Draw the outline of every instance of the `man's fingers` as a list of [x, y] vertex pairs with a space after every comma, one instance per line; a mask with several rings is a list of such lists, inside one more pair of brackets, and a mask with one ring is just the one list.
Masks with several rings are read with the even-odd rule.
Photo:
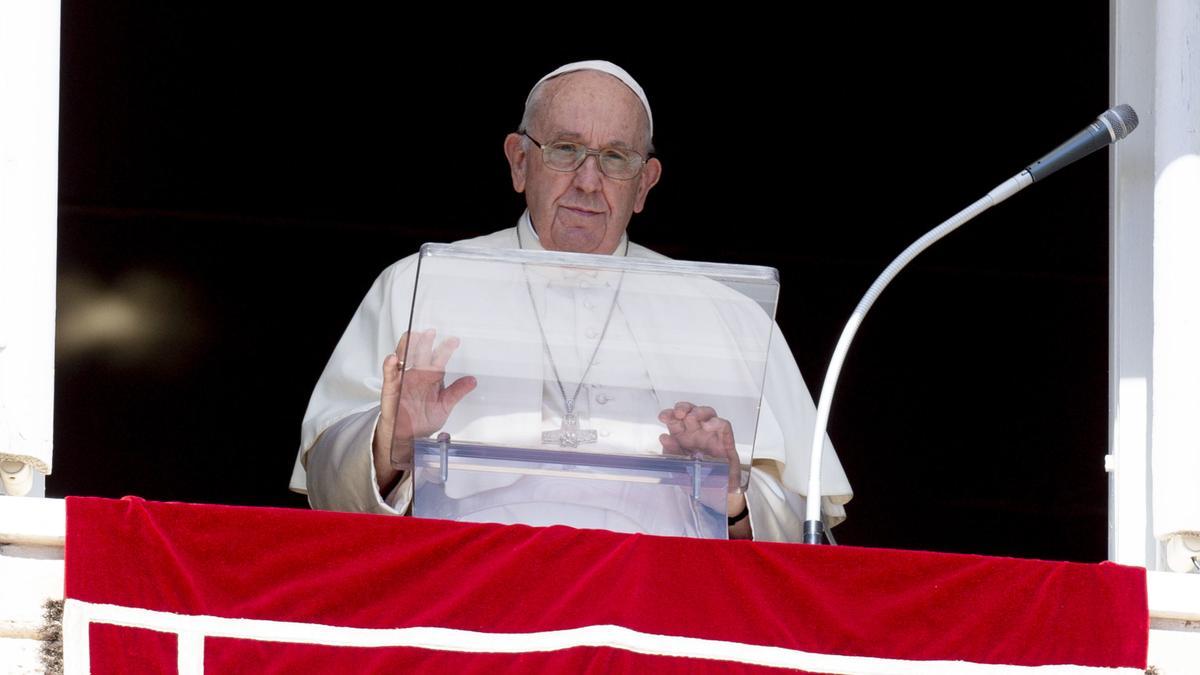
[[402, 362], [405, 357], [409, 340], [409, 333], [405, 331], [402, 335], [395, 349], [394, 353]]
[[676, 419], [681, 420], [685, 418], [691, 410], [695, 407], [692, 403], [684, 401], [676, 403], [673, 409], [674, 415]]
[[[410, 333], [405, 333], [396, 352], [400, 354], [406, 368], [411, 369], [415, 368], [426, 369], [431, 358], [432, 331], [417, 331]], [[400, 347], [407, 347], [402, 351]]]
[[680, 433], [684, 431], [684, 426], [681, 418], [676, 418], [676, 409], [667, 409], [660, 412], [658, 417], [659, 421], [666, 425], [673, 433]]
[[443, 373], [447, 364], [453, 354], [461, 343], [457, 337], [449, 337], [443, 341], [434, 351], [432, 356], [431, 365], [432, 369]]
[[669, 454], [683, 454], [683, 449], [676, 438], [669, 434], [661, 434], [659, 438], [661, 444], [665, 452]]
[[476, 388], [477, 384], [476, 378], [469, 376], [465, 376], [460, 378], [444, 389], [439, 396], [439, 400], [448, 415], [458, 403], [468, 394]]
[[416, 368], [423, 370], [432, 370], [443, 371], [450, 358], [460, 345], [460, 340], [455, 337], [450, 337], [443, 341], [435, 349], [436, 329], [429, 329], [412, 333], [404, 332], [396, 348], [395, 353], [409, 369]]
[[417, 340], [414, 346], [415, 348], [410, 356], [410, 361], [407, 365], [411, 367], [419, 368], [425, 370], [430, 369], [433, 357], [433, 345], [436, 331], [433, 328], [428, 330], [419, 332]]
[[399, 379], [400, 364], [402, 363], [401, 359], [396, 353], [386, 355], [382, 368], [385, 383], [390, 381]]
[[390, 419], [393, 413], [400, 390], [401, 372], [401, 359], [393, 353], [385, 358], [382, 368], [383, 381], [381, 388], [381, 411], [386, 419]]
[[726, 459], [732, 463], [738, 461], [732, 428], [729, 421], [718, 416], [716, 410], [709, 406], [697, 406], [689, 402], [680, 401], [672, 408], [661, 411], [658, 416], [659, 421], [666, 425], [670, 434], [660, 435], [660, 440], [666, 452], [699, 452], [708, 457]]
[[[376, 459], [377, 472], [383, 466], [382, 461], [390, 457], [390, 450], [395, 427], [395, 417], [399, 397], [401, 373], [401, 358], [394, 353], [386, 357], [382, 366], [383, 381], [381, 386], [380, 407], [380, 416], [372, 443], [373, 453]], [[401, 351], [399, 345], [396, 351]], [[404, 341], [402, 337], [401, 347]]]

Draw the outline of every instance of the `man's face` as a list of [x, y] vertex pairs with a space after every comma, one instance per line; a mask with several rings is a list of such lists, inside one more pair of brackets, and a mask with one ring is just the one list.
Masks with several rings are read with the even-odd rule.
[[[505, 152], [510, 164], [514, 189], [525, 194], [532, 221], [543, 247], [549, 250], [606, 254], [614, 252], [634, 212], [641, 212], [648, 192], [658, 180], [662, 168], [657, 159], [650, 159], [637, 177], [626, 180], [612, 179], [602, 173], [596, 157], [590, 155], [575, 172], [560, 172], [545, 166], [540, 148], [517, 134], [510, 134], [505, 141]], [[620, 81], [606, 74], [594, 71], [578, 71], [547, 82], [539, 112], [527, 132], [544, 145], [563, 140], [581, 143], [593, 149], [610, 147], [633, 150], [645, 157], [648, 119], [639, 99]]]

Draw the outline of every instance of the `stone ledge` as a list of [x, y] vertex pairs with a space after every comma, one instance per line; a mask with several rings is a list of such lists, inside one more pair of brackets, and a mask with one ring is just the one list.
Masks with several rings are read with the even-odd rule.
[[0, 670], [7, 674], [20, 675], [44, 674], [41, 657], [41, 641], [34, 639], [0, 637]]
[[[0, 611], [0, 637], [7, 638], [33, 639], [38, 637], [43, 624], [44, 606], [48, 599], [59, 599], [63, 598], [64, 578], [64, 562], [61, 558], [61, 549], [44, 549], [38, 552], [38, 556], [29, 556], [30, 547], [1, 546], [0, 551], [0, 582], [3, 586], [3, 607]], [[15, 550], [22, 556], [9, 555]], [[59, 557], [39, 557], [55, 555]]]
[[65, 500], [43, 498], [0, 496], [0, 544], [16, 544], [63, 547], [65, 542]]

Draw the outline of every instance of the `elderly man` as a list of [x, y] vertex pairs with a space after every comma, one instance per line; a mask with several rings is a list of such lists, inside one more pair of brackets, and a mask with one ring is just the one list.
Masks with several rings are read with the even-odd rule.
[[[470, 375], [445, 385], [442, 374], [459, 344], [452, 338], [436, 344], [432, 333], [407, 334], [416, 256], [410, 256], [386, 269], [361, 304], [315, 388], [302, 428], [302, 442], [292, 483], [293, 489], [306, 490], [315, 508], [403, 514], [412, 499], [412, 478], [395, 467], [412, 459], [404, 441], [438, 432], [457, 406], [478, 384]], [[662, 164], [652, 156], [653, 117], [644, 91], [626, 71], [607, 61], [590, 61], [565, 65], [541, 79], [530, 92], [519, 132], [508, 135], [503, 143], [515, 191], [525, 194], [527, 207], [516, 227], [464, 242], [474, 246], [574, 252], [648, 258], [663, 257], [628, 240], [626, 229], [633, 213], [640, 212], [661, 175]], [[760, 421], [759, 442], [774, 446], [752, 469], [748, 491], [732, 490], [727, 504], [731, 537], [783, 540], [799, 539], [805, 504], [797, 489], [806, 485], [813, 404], [785, 342], [775, 339], [768, 357], [767, 408], [778, 412]], [[681, 402], [659, 413], [664, 451], [701, 448], [736, 460], [728, 425], [712, 408]], [[826, 442], [825, 513], [831, 524], [841, 520], [851, 491], [834, 452]], [[396, 420], [404, 355], [410, 360], [402, 424]], [[392, 445], [398, 438], [401, 458], [392, 457]], [[413, 362], [419, 359], [427, 366], [418, 373]]]

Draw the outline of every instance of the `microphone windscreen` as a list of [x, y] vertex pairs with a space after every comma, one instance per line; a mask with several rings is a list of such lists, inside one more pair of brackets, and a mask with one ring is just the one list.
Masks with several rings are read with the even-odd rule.
[[1136, 128], [1139, 121], [1136, 113], [1132, 107], [1127, 104], [1121, 104], [1104, 112], [1100, 117], [1104, 119], [1112, 129], [1115, 134], [1115, 140], [1120, 140], [1124, 138]]

